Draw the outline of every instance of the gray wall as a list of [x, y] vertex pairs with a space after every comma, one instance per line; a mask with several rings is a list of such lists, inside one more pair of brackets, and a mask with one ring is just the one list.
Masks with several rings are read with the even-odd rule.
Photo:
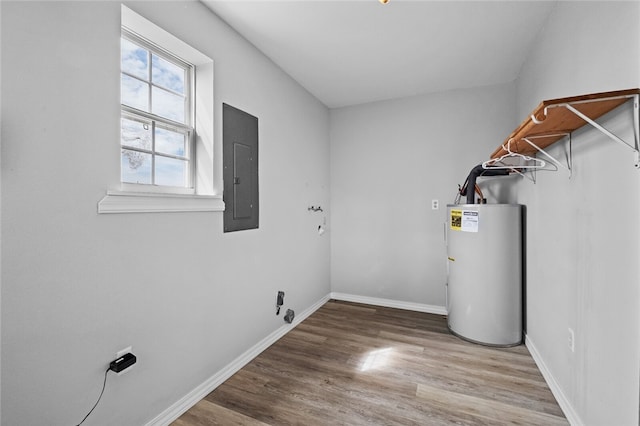
[[119, 349], [131, 345], [140, 362], [121, 378], [110, 374], [105, 395], [87, 424], [114, 425], [138, 425], [146, 423], [284, 323], [281, 316], [275, 317], [276, 290], [286, 290], [285, 307], [301, 312], [329, 293], [329, 238], [317, 236], [318, 215], [307, 212], [308, 204], [321, 205], [328, 212], [329, 110], [198, 2], [151, 2], [127, 3], [131, 8], [215, 60], [215, 120], [220, 124], [222, 101], [256, 115], [260, 121], [260, 229], [228, 234], [222, 233], [222, 213], [174, 213], [97, 215], [97, 204], [107, 189], [117, 185], [119, 177], [119, 61], [120, 3], [108, 2], [2, 2], [2, 425], [66, 425], [78, 423], [97, 399], [105, 367]]
[[[539, 174], [536, 186], [523, 181], [518, 188], [518, 200], [528, 207], [528, 306], [528, 338], [539, 353], [580, 422], [586, 425], [637, 425], [639, 394], [639, 272], [638, 219], [640, 188], [640, 172], [634, 168], [633, 154], [596, 131], [586, 128], [575, 133], [573, 140], [573, 174], [570, 180], [565, 172]], [[532, 50], [517, 82], [517, 106], [519, 118], [523, 119], [541, 100], [587, 93], [640, 87], [640, 2], [559, 2]], [[631, 105], [627, 104], [600, 121], [628, 141], [633, 141]], [[571, 353], [567, 344], [569, 326], [575, 331], [575, 352]], [[550, 151], [564, 159], [567, 144], [561, 144]]]
[[[144, 424], [282, 325], [272, 309], [276, 290], [285, 289], [287, 305], [301, 312], [331, 291], [444, 306], [445, 257], [442, 236], [445, 209], [472, 166], [482, 161], [541, 99], [640, 86], [638, 2], [559, 2], [515, 84], [448, 92], [329, 111], [198, 2], [127, 3], [133, 9], [215, 59], [215, 119], [219, 124], [224, 101], [260, 118], [261, 229], [223, 235], [221, 213], [96, 215], [96, 204], [118, 180], [119, 4], [114, 2], [24, 3], [1, 2], [2, 100], [1, 322], [2, 424], [75, 424], [96, 400], [104, 369], [116, 351], [132, 344], [141, 362], [122, 377], [110, 377], [106, 393], [88, 424]], [[491, 201], [517, 201], [528, 205], [528, 336], [579, 421], [587, 425], [638, 424], [639, 295], [638, 246], [639, 176], [630, 153], [592, 130], [574, 134], [574, 173], [570, 180], [562, 173], [538, 173], [538, 184], [483, 182]], [[629, 140], [631, 111], [627, 105], [603, 120], [609, 126]], [[320, 238], [316, 233], [319, 217], [306, 211], [310, 204], [321, 205], [330, 216], [329, 232]], [[576, 353], [567, 350], [567, 327], [576, 330]], [[441, 210], [431, 211], [430, 200], [439, 198]], [[167, 368], [176, 358], [184, 360], [180, 369]], [[57, 367], [72, 354], [72, 368]], [[551, 150], [562, 156], [563, 144]]]
[[[541, 100], [587, 93], [640, 87], [640, 11], [638, 2], [559, 2], [529, 55], [514, 86], [462, 90], [331, 110], [332, 291], [443, 306], [445, 270], [442, 236], [443, 211], [430, 211], [430, 199], [450, 202], [471, 167], [485, 159]], [[546, 367], [571, 419], [586, 425], [638, 424], [639, 352], [639, 258], [637, 213], [639, 209], [639, 172], [633, 166], [633, 154], [596, 132], [585, 128], [573, 134], [573, 177], [563, 172], [538, 172], [536, 185], [527, 180], [485, 180], [481, 184], [491, 202], [518, 202], [528, 205], [527, 325], [529, 343]], [[602, 120], [610, 129], [633, 142], [631, 106], [627, 104]], [[568, 327], [575, 331], [575, 353], [567, 350]], [[550, 149], [561, 159], [566, 155], [566, 143]]]
[[[483, 161], [512, 129], [516, 119], [513, 104], [516, 89], [511, 84], [498, 86], [452, 91], [331, 110], [331, 196], [332, 210], [331, 271], [332, 291], [342, 293], [438, 306], [445, 306], [446, 256], [443, 235], [447, 204], [454, 201], [458, 188], [473, 167]], [[490, 202], [505, 201], [505, 194], [492, 188], [487, 193]], [[439, 199], [440, 210], [431, 210], [432, 199]]]

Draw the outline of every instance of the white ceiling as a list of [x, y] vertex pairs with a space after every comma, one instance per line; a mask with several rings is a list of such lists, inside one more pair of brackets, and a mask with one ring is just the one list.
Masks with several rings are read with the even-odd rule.
[[556, 1], [461, 1], [391, 0], [385, 5], [376, 0], [260, 0], [200, 0], [326, 105], [331, 108], [427, 93], [511, 82], [516, 78], [531, 46], [555, 5]]

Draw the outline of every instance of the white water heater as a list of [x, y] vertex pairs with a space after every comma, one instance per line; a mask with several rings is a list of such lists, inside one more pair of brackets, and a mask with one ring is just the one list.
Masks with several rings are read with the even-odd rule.
[[465, 204], [463, 205], [448, 205], [447, 241], [448, 273], [447, 293], [448, 327], [457, 336], [476, 343], [494, 346], [514, 346], [522, 343], [523, 331], [523, 297], [522, 280], [523, 250], [522, 246], [523, 210], [521, 205], [509, 204]]

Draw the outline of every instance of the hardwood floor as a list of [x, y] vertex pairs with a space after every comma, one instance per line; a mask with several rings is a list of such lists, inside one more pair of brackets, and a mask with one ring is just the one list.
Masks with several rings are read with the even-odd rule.
[[322, 307], [175, 421], [172, 426], [235, 425], [562, 425], [568, 424], [525, 346], [505, 349], [491, 348], [466, 342], [449, 333], [445, 317], [409, 311], [334, 301], [330, 301]]

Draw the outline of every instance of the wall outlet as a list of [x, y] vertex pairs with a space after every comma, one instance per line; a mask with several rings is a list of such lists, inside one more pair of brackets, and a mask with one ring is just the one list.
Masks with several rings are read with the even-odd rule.
[[[115, 360], [117, 360], [121, 358], [125, 355], [131, 353], [132, 353], [132, 346], [128, 346], [128, 347], [122, 349], [116, 352], [115, 356]], [[116, 372], [112, 369], [117, 376], [120, 376], [127, 373], [131, 370], [132, 370], [131, 366], [127, 366], [122, 371]], [[135, 355], [134, 358], [133, 364], [135, 364]]]
[[571, 352], [574, 353], [575, 351], [575, 336], [574, 332], [572, 328], [568, 328], [568, 346]]
[[437, 199], [433, 199], [431, 202], [432, 210], [438, 210], [439, 208], [439, 201]]
[[116, 351], [115, 358], [117, 359], [128, 353], [131, 353], [132, 351], [132, 346], [129, 346], [117, 352]]

